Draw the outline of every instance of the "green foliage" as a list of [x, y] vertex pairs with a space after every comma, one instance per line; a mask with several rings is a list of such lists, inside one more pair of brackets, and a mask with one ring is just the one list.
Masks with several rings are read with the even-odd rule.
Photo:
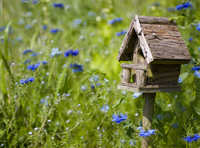
[[[182, 65], [180, 77], [184, 80], [179, 84], [182, 86], [182, 91], [177, 93], [157, 93], [154, 111], [153, 128], [156, 129], [155, 135], [151, 136], [152, 141], [151, 146], [155, 148], [166, 147], [196, 147], [200, 145], [200, 141], [196, 141], [189, 144], [181, 138], [199, 133], [200, 129], [200, 80], [190, 68], [200, 65], [199, 40], [200, 32], [195, 28], [199, 23], [200, 14], [198, 12], [199, 1], [192, 0], [193, 8], [179, 11], [173, 9], [175, 6], [187, 1], [177, 0], [160, 1], [148, 0], [135, 0], [131, 1], [127, 0], [90, 0], [86, 1], [78, 0], [60, 0], [59, 2], [64, 4], [64, 8], [55, 8], [51, 5], [58, 1], [42, 0], [37, 4], [32, 4], [31, 1], [22, 3], [11, 0], [0, 0], [1, 26], [5, 27], [0, 33], [0, 146], [5, 147], [141, 147], [141, 137], [137, 134], [140, 132], [137, 128], [142, 125], [142, 113], [144, 102], [141, 95], [135, 99], [132, 97], [133, 93], [117, 90], [117, 86], [120, 81], [121, 68], [116, 58], [124, 36], [116, 36], [116, 32], [123, 30], [127, 30], [134, 15], [136, 14], [141, 15], [171, 17], [170, 20], [176, 20], [183, 39], [187, 46], [191, 55], [192, 59], [190, 63], [186, 65]], [[121, 114], [119, 113], [128, 114], [128, 119], [118, 124], [112, 121], [112, 114]], [[79, 49], [79, 55], [64, 57], [63, 53], [69, 49]], [[37, 63], [40, 61], [49, 61], [44, 66], [41, 62], [39, 67], [34, 71], [28, 70], [26, 66]], [[74, 72], [70, 65], [75, 63], [83, 65], [85, 71], [81, 72]], [[113, 25], [109, 25], [108, 21], [120, 17], [124, 20]], [[51, 57], [52, 49], [58, 47], [62, 54]], [[20, 80], [29, 78], [34, 77], [35, 81], [24, 84], [20, 84]], [[32, 53], [21, 54], [28, 49], [32, 49], [38, 56], [31, 56]], [[109, 108], [106, 113], [102, 108], [103, 105], [108, 105]], [[54, 34], [49, 31], [54, 28], [60, 30]], [[42, 29], [42, 25], [47, 25], [47, 29]], [[32, 62], [24, 64], [29, 58]], [[193, 40], [189, 42], [191, 36]]]

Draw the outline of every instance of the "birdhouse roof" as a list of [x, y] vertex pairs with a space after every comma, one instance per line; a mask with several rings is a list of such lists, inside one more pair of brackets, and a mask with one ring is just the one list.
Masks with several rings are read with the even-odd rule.
[[152, 17], [142, 16], [138, 17], [137, 14], [133, 19], [127, 32], [120, 48], [117, 59], [120, 61], [132, 61], [133, 57], [134, 51], [138, 44], [139, 44], [147, 63], [156, 62], [169, 63], [173, 64], [174, 63], [184, 64], [185, 63], [189, 63], [190, 59], [191, 59], [187, 47], [181, 37], [181, 35], [175, 21], [169, 21], [169, 18], [163, 17]]

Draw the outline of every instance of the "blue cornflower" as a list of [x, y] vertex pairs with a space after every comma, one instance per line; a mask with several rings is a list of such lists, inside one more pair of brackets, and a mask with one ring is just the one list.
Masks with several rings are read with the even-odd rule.
[[40, 64], [41, 63], [36, 63], [38, 64], [28, 65], [27, 68], [29, 70], [35, 71], [37, 67], [38, 68]]
[[23, 63], [26, 64], [32, 62], [30, 61], [32, 60], [28, 59]]
[[127, 33], [127, 31], [120, 31], [122, 32], [117, 32], [116, 35], [118, 36], [123, 35]]
[[28, 50], [23, 51], [23, 54], [30, 53], [28, 52], [32, 52], [34, 51], [30, 49], [26, 49]]
[[117, 22], [121, 22], [122, 20], [122, 18], [116, 18], [108, 22], [108, 24], [112, 25]]
[[76, 64], [72, 64], [71, 63], [70, 68], [73, 68], [73, 72], [82, 72], [83, 70], [83, 66], [81, 65], [79, 65], [75, 63]]
[[[91, 88], [94, 89], [95, 88], [94, 84], [91, 84]], [[97, 87], [101, 85], [100, 83], [97, 83], [96, 86]]]
[[48, 29], [47, 28], [47, 25], [43, 25], [42, 28], [44, 30]]
[[172, 125], [173, 128], [178, 128], [178, 123], [175, 123], [173, 124]]
[[32, 0], [32, 3], [35, 4], [39, 3], [39, 0]]
[[20, 84], [27, 84], [29, 82], [33, 82], [34, 81], [34, 77], [31, 77], [26, 80], [24, 79], [20, 80]]
[[197, 30], [200, 31], [200, 22], [196, 27]]
[[43, 61], [42, 64], [45, 65], [49, 62], [46, 61]]
[[48, 101], [49, 100], [41, 99], [40, 103], [43, 104], [45, 103], [45, 105], [48, 105]]
[[53, 7], [64, 8], [64, 4], [60, 3], [53, 3]]
[[37, 53], [33, 53], [32, 52], [31, 57], [37, 56], [39, 54]]
[[196, 77], [200, 78], [200, 72], [199, 71], [195, 71], [194, 76], [198, 76]]
[[79, 52], [78, 48], [77, 50], [71, 50], [73, 49], [69, 50], [68, 49], [65, 53], [64, 51], [64, 56], [67, 57], [70, 55], [75, 56], [77, 56]]
[[58, 32], [59, 31], [61, 30], [59, 29], [52, 29], [51, 28], [50, 33], [54, 33], [53, 34]]
[[57, 47], [56, 48], [52, 48], [52, 54], [51, 52], [50, 56], [53, 57], [57, 55], [59, 55], [63, 52], [58, 50], [60, 49]]
[[189, 41], [190, 43], [193, 39], [191, 36], [189, 39]]
[[194, 7], [192, 5], [192, 3], [186, 2], [186, 3], [179, 5], [176, 6], [175, 9], [180, 11], [181, 9], [182, 11], [182, 8], [186, 9], [190, 7]]
[[178, 81], [178, 83], [182, 83], [183, 82], [182, 78], [179, 78]]
[[121, 121], [125, 121], [127, 119], [127, 115], [123, 115], [122, 113], [119, 115], [112, 114], [114, 115], [112, 115], [113, 119], [112, 121], [116, 122], [118, 125]]
[[31, 29], [32, 27], [32, 25], [27, 25], [26, 24], [25, 29]]
[[163, 115], [159, 114], [155, 117], [160, 120], [164, 119], [165, 118], [161, 116]]
[[189, 143], [191, 143], [193, 141], [198, 141], [198, 140], [200, 137], [197, 133], [196, 135], [192, 136], [190, 136], [183, 138], [183, 139]]
[[141, 131], [139, 134], [140, 137], [145, 137], [156, 134], [153, 132], [157, 131], [153, 129], [149, 130], [146, 130], [148, 131], [142, 130]]
[[94, 82], [97, 82], [99, 78], [98, 79], [98, 75], [96, 75], [92, 76], [89, 80], [91, 82], [93, 82], [94, 79]]
[[0, 26], [0, 32], [4, 30], [4, 29], [3, 25], [1, 28]]
[[132, 95], [134, 99], [137, 98], [141, 95], [143, 94], [141, 93], [135, 93]]
[[22, 37], [18, 36], [20, 37], [16, 37], [16, 39], [19, 43], [20, 42], [22, 41]]
[[107, 113], [109, 109], [109, 106], [107, 105], [103, 105], [101, 111], [104, 111], [102, 112]]
[[191, 69], [197, 71], [200, 70], [200, 66], [196, 66]]

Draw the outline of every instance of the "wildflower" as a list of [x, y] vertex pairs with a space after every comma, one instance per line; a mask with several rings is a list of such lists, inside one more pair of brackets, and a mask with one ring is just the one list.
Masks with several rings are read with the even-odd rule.
[[73, 68], [73, 72], [82, 72], [83, 70], [83, 66], [81, 65], [79, 65], [75, 63], [76, 64], [72, 64], [71, 63], [70, 68]]
[[109, 80], [105, 78], [104, 79], [105, 82], [109, 82]]
[[47, 25], [43, 25], [42, 28], [44, 30], [48, 29], [47, 28]]
[[98, 75], [96, 75], [92, 76], [89, 80], [91, 83], [94, 79], [94, 82], [97, 82], [98, 80]]
[[148, 131], [142, 130], [141, 131], [139, 134], [140, 137], [145, 137], [156, 134], [153, 132], [157, 131], [153, 129], [149, 130], [146, 130]]
[[196, 27], [197, 30], [200, 31], [200, 22]]
[[155, 117], [160, 120], [164, 119], [165, 118], [161, 116], [163, 115], [159, 114]]
[[64, 4], [60, 3], [53, 3], [53, 7], [63, 8], [64, 6]]
[[178, 128], [178, 124], [177, 123], [173, 123], [175, 124], [172, 124], [173, 129], [174, 128]]
[[59, 55], [63, 52], [58, 50], [60, 49], [57, 47], [56, 48], [52, 48], [52, 54], [51, 52], [50, 56], [53, 57], [57, 55]]
[[36, 128], [33, 129], [37, 131], [38, 129], [38, 128], [37, 126]]
[[109, 106], [107, 105], [103, 105], [101, 111], [105, 113], [107, 113], [109, 109]]
[[182, 83], [183, 82], [181, 77], [180, 79], [179, 77], [178, 82], [178, 83]]
[[33, 82], [34, 81], [34, 77], [31, 77], [26, 80], [24, 79], [20, 80], [20, 84], [27, 84], [29, 82]]
[[82, 23], [82, 20], [80, 19], [76, 19], [74, 20], [73, 21], [73, 27], [76, 28]]
[[33, 53], [32, 52], [31, 57], [37, 56], [39, 54], [37, 53]]
[[124, 96], [128, 93], [126, 91], [122, 91], [122, 95]]
[[16, 37], [16, 39], [19, 43], [20, 42], [22, 41], [22, 37], [18, 36], [20, 37]]
[[127, 119], [127, 115], [123, 115], [122, 113], [119, 115], [112, 114], [114, 115], [112, 115], [113, 119], [112, 121], [116, 122], [118, 125], [121, 121], [125, 121]]
[[33, 27], [31, 25], [27, 25], [26, 24], [25, 29], [31, 29]]
[[66, 50], [68, 51], [64, 52], [64, 56], [67, 57], [71, 55], [73, 56], [77, 56], [79, 52], [78, 48], [77, 50]]
[[179, 5], [176, 6], [175, 9], [180, 11], [181, 9], [182, 11], [182, 8], [186, 9], [190, 7], [194, 7], [192, 5], [192, 3], [186, 2], [186, 3]]
[[28, 2], [30, 0], [21, 0], [21, 3]]
[[38, 68], [40, 64], [41, 63], [36, 63], [38, 64], [28, 65], [27, 68], [29, 70], [35, 71], [37, 67]]
[[78, 104], [77, 107], [78, 107], [82, 104]]
[[82, 92], [83, 91], [87, 90], [87, 86], [83, 85], [81, 87]]
[[32, 52], [34, 51], [30, 49], [26, 49], [28, 50], [23, 51], [23, 54], [30, 53], [28, 52]]
[[200, 70], [200, 66], [196, 66], [191, 69], [197, 71]]
[[189, 39], [189, 41], [190, 43], [193, 39], [191, 36]]
[[49, 62], [46, 61], [43, 61], [42, 64], [45, 65]]
[[117, 32], [116, 35], [118, 36], [123, 35], [127, 33], [127, 31], [120, 31], [122, 32]]
[[39, 0], [32, 0], [32, 4], [36, 4], [39, 3]]
[[138, 114], [138, 113], [136, 113], [135, 115], [137, 118]]
[[171, 104], [168, 104], [168, 107], [171, 107]]
[[116, 18], [108, 22], [108, 24], [112, 25], [116, 23], [117, 22], [121, 22], [122, 20], [122, 18]]
[[[94, 84], [91, 84], [91, 88], [94, 89], [95, 88]], [[97, 83], [96, 86], [97, 87], [101, 85], [100, 83]]]
[[200, 78], [200, 72], [199, 71], [195, 71], [194, 76], [196, 76]]
[[141, 93], [135, 93], [132, 95], [134, 99], [137, 98], [141, 95], [143, 94]]
[[33, 133], [31, 132], [27, 133], [30, 135]]
[[61, 30], [59, 29], [52, 29], [51, 28], [50, 33], [54, 33], [53, 34], [58, 32], [59, 31]]
[[193, 141], [198, 141], [198, 140], [200, 137], [197, 133], [196, 135], [192, 136], [190, 136], [183, 138], [183, 139], [189, 143], [191, 143]]
[[48, 121], [47, 119], [47, 122], [51, 122], [50, 118]]

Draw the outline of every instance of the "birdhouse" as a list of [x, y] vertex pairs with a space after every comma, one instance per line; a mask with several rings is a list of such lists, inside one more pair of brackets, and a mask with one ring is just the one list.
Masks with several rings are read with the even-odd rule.
[[156, 17], [138, 16], [136, 15], [133, 19], [123, 41], [117, 57], [118, 61], [129, 61], [131, 62], [122, 63], [121, 66], [123, 70], [121, 77], [121, 82], [118, 86], [118, 89], [135, 92], [151, 93], [160, 92], [176, 92], [181, 91], [181, 87], [178, 83], [181, 68], [181, 64], [187, 64], [191, 59], [190, 55], [186, 46], [182, 38], [176, 23], [175, 21], [169, 21], [169, 18], [161, 17]]

